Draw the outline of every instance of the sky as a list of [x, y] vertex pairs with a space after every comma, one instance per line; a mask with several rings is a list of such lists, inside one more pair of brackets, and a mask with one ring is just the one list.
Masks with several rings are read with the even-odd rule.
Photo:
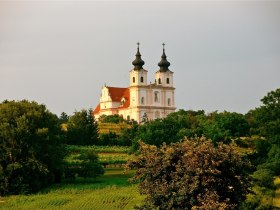
[[280, 87], [280, 1], [142, 1], [9, 1], [0, 2], [0, 102], [6, 99], [11, 100], [20, 100], [25, 99], [45, 104], [50, 111], [58, 115], [62, 112], [69, 114], [82, 109], [94, 108], [98, 104], [102, 86], [129, 87], [129, 71], [134, 67], [131, 63], [135, 58], [138, 40], [140, 44], [140, 51], [145, 62], [144, 68], [148, 70], [148, 80], [153, 82], [155, 72], [159, 69], [158, 65], [162, 52], [162, 42], [166, 43], [165, 49], [168, 60], [171, 64], [170, 69], [174, 72], [175, 102], [177, 109], [196, 110], [202, 109], [207, 112], [227, 110], [233, 112], [246, 113], [250, 110], [261, 105], [260, 99], [264, 97], [267, 93]]

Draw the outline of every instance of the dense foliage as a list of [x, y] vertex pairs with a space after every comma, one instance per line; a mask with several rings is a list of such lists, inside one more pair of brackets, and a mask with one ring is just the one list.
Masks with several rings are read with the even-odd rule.
[[83, 152], [81, 153], [74, 162], [67, 163], [65, 171], [65, 177], [73, 180], [77, 177], [90, 178], [95, 178], [104, 174], [104, 170], [100, 162], [99, 161], [98, 155], [93, 151], [91, 150], [87, 150], [89, 151]]
[[117, 123], [115, 124], [119, 123], [124, 122], [127, 120], [123, 120], [125, 119], [121, 116], [117, 114], [113, 115], [102, 115], [99, 117], [99, 121], [102, 123]]
[[74, 113], [74, 115], [69, 118], [67, 125], [67, 130], [66, 134], [67, 138], [67, 144], [80, 145], [90, 145], [97, 144], [98, 140], [98, 127], [93, 115], [92, 114], [91, 110], [82, 110]]
[[220, 143], [215, 147], [213, 143], [204, 138], [195, 138], [191, 140], [186, 139], [181, 143], [177, 143], [169, 145], [164, 144], [160, 148], [142, 143], [140, 149], [141, 154], [137, 160], [129, 161], [128, 168], [136, 168], [137, 170], [132, 181], [140, 181], [139, 187], [141, 193], [147, 195], [144, 205], [139, 209], [151, 209], [155, 208], [162, 209], [230, 209], [238, 207], [242, 201], [246, 198], [246, 194], [250, 191], [250, 184], [248, 172], [251, 164], [247, 161], [243, 160], [237, 151], [233, 147]]
[[114, 146], [112, 145], [127, 146], [131, 146], [132, 144], [132, 139], [134, 139], [138, 131], [139, 125], [134, 123], [133, 124], [129, 126], [131, 127], [124, 128], [120, 130], [119, 134], [117, 134], [114, 132], [109, 131], [108, 133], [102, 133], [100, 134], [100, 138], [98, 142], [98, 145], [109, 145]]
[[197, 136], [205, 136], [210, 139], [215, 143], [220, 142], [229, 143], [233, 138], [237, 138], [249, 135], [249, 126], [246, 120], [244, 115], [238, 113], [222, 112], [223, 113], [214, 112], [207, 114], [202, 110], [196, 111], [188, 110], [190, 111], [180, 110], [170, 114], [165, 118], [147, 122], [139, 127], [138, 131], [133, 139], [133, 145], [135, 149], [137, 149], [139, 140], [146, 142], [144, 143], [152, 144], [158, 146], [164, 142], [168, 144], [173, 142], [177, 142], [186, 137], [191, 138]]
[[274, 196], [275, 187], [273, 182], [275, 176], [280, 176], [280, 89], [276, 89], [275, 91], [271, 91], [264, 97], [261, 100], [263, 104], [261, 107], [255, 109], [248, 112], [246, 116], [248, 122], [250, 126], [250, 133], [261, 136], [265, 139], [256, 142], [256, 151], [251, 157], [252, 161], [256, 166], [256, 170], [252, 176], [254, 180], [255, 192], [244, 204], [244, 209], [272, 209], [272, 202], [268, 202], [267, 204], [262, 204], [261, 200], [265, 200]]
[[0, 189], [0, 195], [26, 193], [36, 191], [56, 181], [60, 181], [62, 173], [62, 166], [64, 154], [64, 148], [62, 145], [59, 123], [57, 116], [49, 112], [44, 105], [40, 105], [35, 102], [24, 101], [5, 101], [0, 104]]

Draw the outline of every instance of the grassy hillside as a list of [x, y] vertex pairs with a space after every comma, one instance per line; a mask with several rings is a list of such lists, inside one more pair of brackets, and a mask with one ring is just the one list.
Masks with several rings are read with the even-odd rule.
[[137, 186], [131, 184], [127, 182], [127, 178], [131, 177], [132, 173], [124, 174], [123, 169], [115, 168], [113, 169], [106, 169], [105, 175], [96, 180], [90, 179], [79, 179], [72, 183], [64, 183], [57, 185], [55, 185], [37, 194], [31, 195], [27, 195], [11, 196], [3, 198], [0, 198], [0, 209], [18, 210], [19, 209], [25, 210], [44, 209], [63, 209], [67, 210], [76, 209], [94, 209], [98, 210], [109, 209], [133, 209], [133, 206], [142, 202], [144, 196], [140, 196], [137, 190]]
[[132, 126], [126, 123], [117, 123], [119, 124], [113, 123], [98, 123], [99, 134], [110, 133], [108, 132], [116, 133], [117, 135], [121, 134], [122, 129], [129, 128]]

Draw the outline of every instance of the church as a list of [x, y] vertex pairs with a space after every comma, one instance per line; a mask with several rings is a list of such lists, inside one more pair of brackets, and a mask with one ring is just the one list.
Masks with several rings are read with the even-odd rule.
[[119, 87], [113, 87], [105, 85], [102, 87], [100, 99], [99, 103], [93, 111], [94, 116], [97, 120], [102, 115], [112, 115], [117, 114], [128, 120], [134, 120], [139, 123], [145, 120], [152, 120], [165, 117], [170, 113], [174, 112], [176, 108], [175, 105], [175, 99], [174, 95], [175, 89], [173, 85], [173, 73], [169, 68], [170, 64], [167, 60], [167, 57], [165, 53], [165, 45], [163, 42], [163, 53], [161, 57], [161, 61], [158, 63], [159, 69], [155, 73], [155, 78], [154, 83], [148, 82], [147, 74], [147, 70], [143, 68], [145, 63], [142, 59], [139, 49], [139, 43], [137, 43], [138, 46], [135, 60], [132, 63], [134, 67], [129, 73], [130, 79], [130, 86], [125, 88]]

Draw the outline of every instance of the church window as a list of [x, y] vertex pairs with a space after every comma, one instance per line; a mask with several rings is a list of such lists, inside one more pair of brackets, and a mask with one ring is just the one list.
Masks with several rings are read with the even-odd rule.
[[133, 77], [133, 83], [135, 83], [135, 77]]
[[145, 101], [144, 102], [144, 97], [141, 97], [141, 104], [144, 105]]
[[144, 78], [142, 76], [140, 79], [141, 83], [145, 82], [144, 81]]
[[168, 106], [171, 106], [171, 99], [169, 97], [167, 102]]
[[154, 93], [154, 100], [155, 102], [159, 102], [159, 93], [160, 92], [156, 91]]
[[168, 79], [167, 77], [166, 82], [168, 85], [170, 81], [169, 82], [169, 78]]
[[161, 84], [161, 79], [159, 78], [158, 80], [158, 84]]

